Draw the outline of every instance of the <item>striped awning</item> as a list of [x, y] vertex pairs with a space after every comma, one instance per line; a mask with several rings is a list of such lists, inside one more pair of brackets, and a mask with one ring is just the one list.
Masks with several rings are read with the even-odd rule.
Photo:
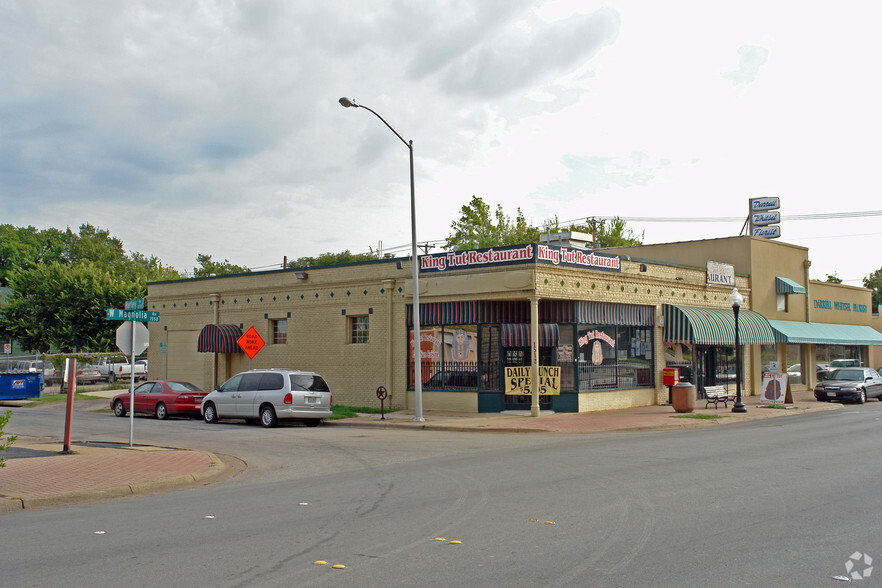
[[792, 343], [843, 345], [882, 345], [882, 334], [869, 326], [798, 322], [792, 321], [770, 320], [769, 322], [774, 330], [777, 341]]
[[[665, 318], [664, 341], [671, 342], [692, 343], [702, 345], [734, 345], [735, 334], [734, 311], [730, 308], [715, 308], [665, 304], [664, 309]], [[742, 308], [739, 312], [739, 341], [743, 344], [771, 344], [776, 342], [775, 335], [768, 320], [758, 313]]]
[[[530, 324], [522, 323], [503, 323], [501, 326], [501, 346], [506, 348], [517, 347], [529, 347], [531, 343], [530, 330]], [[557, 345], [559, 333], [557, 323], [539, 323], [539, 347], [553, 347]]]
[[655, 307], [632, 304], [626, 304], [590, 301], [546, 301], [540, 301], [540, 320], [557, 323], [578, 323], [594, 325], [645, 326], [653, 326]]
[[781, 277], [776, 277], [776, 294], [805, 294], [805, 288], [796, 282], [787, 278]]
[[[529, 301], [457, 301], [420, 304], [420, 320], [421, 326], [434, 326], [468, 324], [515, 322], [525, 322], [530, 320]], [[406, 320], [408, 327], [413, 325], [413, 305], [406, 305]]]
[[197, 343], [197, 352], [204, 352], [233, 353], [240, 353], [241, 349], [238, 345], [238, 339], [242, 337], [241, 329], [237, 325], [227, 324], [209, 324], [204, 327], [200, 333]]

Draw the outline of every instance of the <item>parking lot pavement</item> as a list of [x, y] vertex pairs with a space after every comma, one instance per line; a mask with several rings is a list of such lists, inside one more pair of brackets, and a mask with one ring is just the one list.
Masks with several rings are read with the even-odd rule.
[[[0, 470], [0, 513], [119, 498], [128, 496], [174, 490], [217, 481], [244, 469], [245, 464], [231, 456], [219, 456], [206, 452], [172, 448], [82, 443], [73, 445], [69, 454], [62, 454], [62, 444], [56, 440], [19, 437], [7, 457], [6, 466]], [[766, 408], [760, 405], [758, 397], [745, 397], [746, 413], [732, 413], [732, 407], [707, 408], [699, 400], [693, 413], [677, 413], [670, 405], [661, 405], [582, 413], [564, 413], [542, 412], [539, 417], [531, 417], [528, 411], [477, 414], [424, 411], [424, 422], [414, 422], [414, 411], [402, 410], [380, 415], [373, 414], [325, 422], [324, 426], [420, 429], [458, 431], [575, 433], [606, 433], [620, 431], [661, 430], [715, 426], [761, 419], [786, 417], [842, 408], [841, 404], [816, 401], [811, 391], [793, 393], [793, 403], [780, 408]]]

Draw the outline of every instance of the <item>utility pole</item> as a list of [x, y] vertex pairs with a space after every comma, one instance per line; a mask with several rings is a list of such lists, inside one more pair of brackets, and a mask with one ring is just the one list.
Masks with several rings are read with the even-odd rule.
[[592, 228], [592, 247], [595, 248], [597, 247], [596, 240], [596, 235], [598, 224], [602, 228], [604, 224], [603, 219], [599, 220], [595, 217], [591, 217], [585, 220]]

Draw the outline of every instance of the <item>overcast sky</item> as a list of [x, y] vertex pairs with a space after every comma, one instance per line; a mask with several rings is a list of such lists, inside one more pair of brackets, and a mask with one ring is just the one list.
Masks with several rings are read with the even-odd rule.
[[[179, 270], [193, 270], [199, 252], [254, 269], [328, 251], [366, 252], [379, 246], [406, 255], [411, 240], [408, 148], [367, 110], [340, 107], [338, 97], [348, 96], [376, 111], [414, 146], [419, 242], [444, 240], [461, 207], [475, 195], [513, 215], [519, 207], [534, 226], [552, 218], [581, 222], [590, 216], [653, 217], [747, 217], [749, 197], [780, 197], [783, 241], [809, 247], [814, 280], [834, 272], [852, 286], [879, 267], [880, 217], [787, 221], [787, 216], [880, 210], [879, 170], [882, 159], [879, 68], [881, 7], [878, 3], [647, 1], [624, 2], [495, 0], [347, 1], [220, 0], [78, 1], [12, 0], [0, 3], [0, 224], [62, 229], [92, 223], [122, 240], [127, 250], [155, 256]], [[744, 220], [724, 222], [628, 222], [649, 243], [738, 235]]]

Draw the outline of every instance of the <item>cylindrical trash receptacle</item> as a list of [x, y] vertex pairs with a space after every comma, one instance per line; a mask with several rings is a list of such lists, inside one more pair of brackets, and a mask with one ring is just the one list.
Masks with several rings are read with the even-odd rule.
[[693, 412], [696, 402], [696, 393], [694, 385], [688, 382], [681, 381], [673, 386], [672, 391], [672, 405], [675, 411], [679, 413], [688, 413]]

